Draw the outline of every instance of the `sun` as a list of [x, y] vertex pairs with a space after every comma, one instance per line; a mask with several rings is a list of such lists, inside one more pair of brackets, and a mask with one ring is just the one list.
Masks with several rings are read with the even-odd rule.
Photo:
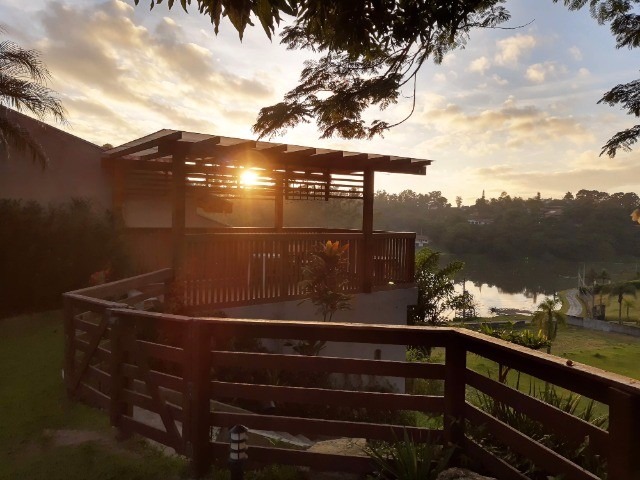
[[258, 174], [252, 170], [244, 170], [240, 176], [240, 184], [246, 186], [254, 186], [258, 184], [259, 178]]

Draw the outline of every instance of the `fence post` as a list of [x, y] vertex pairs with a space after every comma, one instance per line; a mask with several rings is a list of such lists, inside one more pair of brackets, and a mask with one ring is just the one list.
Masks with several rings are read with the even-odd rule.
[[640, 402], [638, 398], [615, 388], [609, 388], [609, 449], [607, 462], [608, 478], [619, 480], [637, 480], [640, 476], [640, 420]]
[[123, 398], [123, 392], [125, 385], [125, 379], [122, 368], [125, 360], [124, 337], [124, 326], [121, 318], [120, 318], [110, 310], [106, 310], [104, 314], [107, 318], [110, 330], [109, 335], [110, 350], [111, 354], [109, 371], [111, 379], [110, 388], [110, 402], [109, 413], [111, 426], [118, 429], [118, 436], [120, 440], [126, 438], [130, 435], [120, 429], [120, 420], [123, 415], [128, 413], [127, 406]]
[[466, 364], [466, 350], [457, 337], [453, 337], [450, 344], [446, 345], [445, 360], [444, 413], [444, 432], [445, 442], [463, 449], [464, 433], [464, 422], [465, 392], [466, 382], [465, 378]]
[[188, 352], [188, 364], [187, 399], [188, 413], [186, 417], [187, 425], [184, 431], [186, 444], [186, 453], [190, 456], [192, 473], [197, 479], [207, 474], [211, 464], [211, 450], [209, 440], [210, 412], [209, 385], [210, 361], [210, 331], [205, 328], [203, 321], [196, 319], [191, 319], [188, 328], [189, 329], [186, 348]]
[[73, 399], [75, 394], [72, 390], [73, 380], [75, 376], [75, 327], [74, 322], [75, 310], [70, 299], [65, 296], [63, 298], [64, 322], [64, 334], [65, 338], [64, 353], [63, 378], [68, 398]]

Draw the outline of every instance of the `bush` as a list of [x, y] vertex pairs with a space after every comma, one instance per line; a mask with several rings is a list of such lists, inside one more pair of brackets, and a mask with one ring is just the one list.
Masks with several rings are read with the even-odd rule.
[[61, 293], [88, 285], [92, 273], [109, 268], [114, 276], [124, 273], [124, 255], [113, 228], [110, 216], [107, 212], [97, 213], [88, 201], [74, 200], [61, 205], [45, 207], [35, 202], [0, 199], [0, 277], [2, 281], [0, 292], [0, 316], [18, 312], [40, 310], [59, 306], [61, 302]]

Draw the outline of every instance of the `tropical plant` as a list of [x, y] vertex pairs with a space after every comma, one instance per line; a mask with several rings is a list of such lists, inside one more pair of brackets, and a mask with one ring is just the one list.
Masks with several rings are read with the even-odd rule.
[[[351, 308], [351, 295], [344, 293], [344, 288], [347, 282], [346, 273], [347, 260], [344, 254], [348, 251], [349, 244], [341, 245], [339, 241], [333, 242], [327, 240], [326, 244], [320, 244], [316, 252], [311, 252], [308, 261], [302, 269], [303, 279], [300, 284], [306, 297], [300, 304], [309, 301], [317, 308], [316, 313], [322, 315], [323, 321], [331, 321], [335, 313], [340, 310], [347, 310]], [[326, 342], [317, 342], [303, 341], [293, 345], [294, 350], [302, 355], [317, 356], [324, 347]]]
[[390, 443], [384, 442], [368, 443], [364, 449], [365, 453], [372, 458], [379, 470], [377, 479], [409, 480], [435, 480], [439, 473], [448, 467], [454, 452], [454, 448], [428, 443], [417, 443], [412, 441], [405, 430], [403, 440]]
[[626, 318], [628, 322], [630, 319], [629, 312], [631, 307], [634, 306], [635, 302], [633, 300], [626, 298], [624, 298], [623, 301], [624, 305], [626, 308]]
[[[585, 437], [582, 443], [578, 444], [569, 442], [555, 434], [550, 433], [542, 423], [533, 419], [514, 408], [487, 395], [479, 393], [472, 400], [477, 406], [499, 420], [573, 462], [594, 473], [601, 478], [606, 478], [606, 460], [597, 455], [590, 447], [589, 437]], [[593, 399], [586, 402], [578, 395], [573, 393], [561, 394], [553, 385], [538, 389], [534, 384], [530, 384], [528, 394], [570, 415], [574, 416], [599, 428], [606, 429], [608, 424], [608, 416], [597, 414]], [[547, 480], [554, 477], [550, 477], [528, 459], [516, 453], [512, 450], [498, 438], [486, 433], [481, 425], [469, 425], [468, 432], [479, 441], [483, 447], [524, 473], [530, 478], [537, 480]]]
[[556, 339], [557, 335], [558, 325], [560, 324], [564, 325], [566, 322], [566, 315], [558, 310], [557, 309], [561, 302], [556, 298], [548, 298], [539, 304], [537, 311], [533, 314], [532, 319], [533, 323], [537, 324], [546, 337], [549, 342], [547, 349], [547, 353], [551, 353], [551, 343]]
[[[484, 334], [535, 350], [539, 350], [545, 347], [550, 348], [552, 342], [539, 330], [536, 334], [527, 329], [520, 330], [516, 330], [513, 322], [508, 322], [507, 328], [501, 329], [494, 329], [489, 323], [483, 323], [480, 327], [480, 332]], [[512, 368], [499, 363], [498, 380], [501, 383], [506, 383], [508, 374]]]
[[[611, 296], [617, 297], [617, 301], [619, 305], [618, 319], [618, 323], [622, 324], [622, 307], [625, 294], [626, 295], [630, 295], [636, 298], [636, 287], [632, 283], [628, 282], [620, 282], [618, 283], [612, 284], [605, 286], [604, 290]], [[629, 308], [627, 306], [627, 318]]]
[[443, 314], [452, 307], [456, 299], [453, 276], [464, 267], [464, 263], [459, 261], [452, 262], [442, 268], [439, 266], [441, 254], [424, 247], [416, 256], [416, 282], [418, 289], [418, 295], [417, 304], [412, 314], [412, 323], [417, 324], [439, 325], [444, 322]]
[[8, 158], [9, 154], [9, 147], [27, 154], [44, 167], [47, 162], [47, 155], [38, 142], [31, 136], [27, 130], [12, 120], [9, 107], [19, 111], [26, 111], [34, 115], [41, 120], [51, 116], [57, 121], [66, 123], [65, 110], [55, 92], [48, 88], [46, 84], [50, 77], [49, 71], [41, 60], [39, 52], [35, 50], [25, 49], [10, 41], [1, 41], [0, 46], [0, 157]]

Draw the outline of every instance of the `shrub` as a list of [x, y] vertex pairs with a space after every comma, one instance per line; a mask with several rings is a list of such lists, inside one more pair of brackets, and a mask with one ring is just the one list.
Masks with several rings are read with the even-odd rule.
[[60, 306], [61, 293], [88, 285], [93, 272], [109, 269], [113, 277], [123, 273], [125, 263], [123, 251], [116, 237], [109, 213], [97, 213], [89, 202], [77, 199], [61, 205], [45, 207], [35, 202], [0, 199], [0, 276], [2, 283], [0, 302], [0, 316], [27, 310], [39, 310]]

